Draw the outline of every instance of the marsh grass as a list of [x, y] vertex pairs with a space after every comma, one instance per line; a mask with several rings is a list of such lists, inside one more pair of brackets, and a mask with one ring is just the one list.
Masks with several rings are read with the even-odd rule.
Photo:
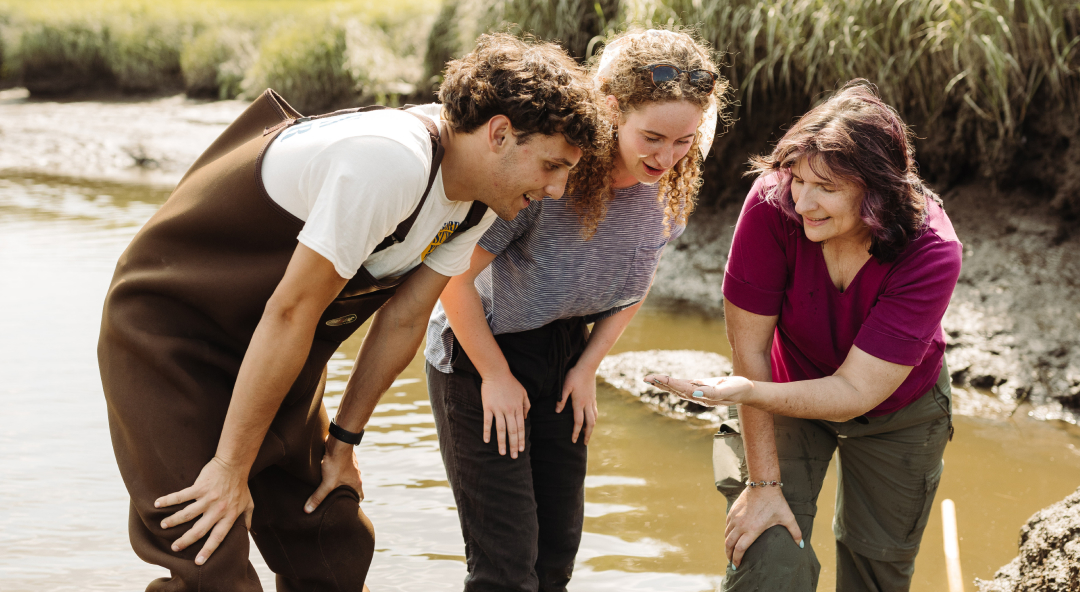
[[[1080, 0], [398, 0], [175, 0], [155, 3], [143, 0], [0, 0], [0, 86], [20, 81], [35, 94], [65, 94], [96, 86], [130, 92], [163, 92], [182, 87], [192, 96], [222, 97], [250, 96], [268, 85], [277, 88], [302, 111], [311, 112], [359, 102], [429, 100], [447, 60], [467, 53], [478, 34], [495, 30], [532, 34], [544, 40], [560, 40], [578, 59], [587, 59], [609, 34], [631, 25], [693, 28], [718, 51], [726, 52], [724, 73], [736, 86], [735, 127], [721, 141], [710, 166], [727, 168], [708, 183], [738, 188], [747, 153], [762, 151], [790, 121], [849, 79], [868, 78], [916, 129], [924, 172], [947, 183], [975, 171], [1000, 178], [1028, 170], [1059, 176], [1053, 167], [1027, 167], [1033, 158], [1080, 161], [1080, 138], [1075, 114], [1080, 108]], [[1058, 201], [1080, 207], [1080, 179], [1059, 192]]]
[[225, 98], [255, 95], [268, 85], [279, 89], [302, 110], [313, 111], [373, 100], [396, 102], [399, 95], [413, 93], [422, 76], [422, 51], [438, 6], [437, 0], [406, 0], [390, 3], [373, 0], [271, 0], [180, 0], [152, 3], [147, 0], [44, 0], [34, 3], [0, 0], [0, 73], [27, 86], [32, 95], [70, 94], [90, 89], [114, 89], [126, 93], [163, 93], [183, 89], [191, 96]]
[[185, 91], [188, 96], [224, 99], [234, 98], [240, 95], [245, 74], [254, 63], [257, 55], [254, 33], [249, 30], [239, 29], [225, 25], [210, 25], [184, 43], [180, 56], [180, 65], [184, 80]]
[[312, 113], [326, 110], [343, 103], [353, 94], [353, 81], [344, 68], [345, 34], [343, 29], [330, 23], [301, 22], [283, 24], [267, 36], [261, 44], [259, 56], [243, 81], [246, 96], [251, 96], [268, 87], [275, 88], [296, 108], [303, 113]]
[[180, 88], [183, 84], [180, 57], [184, 39], [190, 36], [190, 24], [167, 19], [155, 14], [139, 12], [111, 16], [107, 25], [107, 41], [103, 48], [106, 65], [122, 91], [136, 93], [166, 91]]
[[578, 60], [587, 60], [591, 41], [610, 32], [617, 24], [615, 19], [618, 8], [617, 0], [515, 0], [506, 2], [489, 2], [483, 12], [479, 23], [482, 29], [505, 29], [515, 33], [529, 33], [541, 39], [558, 41]]
[[106, 65], [105, 52], [107, 33], [101, 26], [90, 22], [42, 22], [33, 24], [22, 31], [18, 44], [14, 48], [13, 57], [21, 72], [22, 81], [31, 93], [42, 95], [58, 95], [111, 83], [112, 76]]
[[1080, 106], [1080, 47], [1080, 2], [1059, 0], [872, 0], [862, 1], [794, 0], [675, 0], [664, 3], [639, 0], [623, 4], [622, 19], [653, 25], [686, 24], [696, 26], [716, 48], [730, 53], [728, 74], [739, 91], [741, 118], [764, 117], [775, 102], [815, 102], [847, 80], [863, 77], [877, 84], [884, 98], [908, 119], [976, 145], [974, 151], [988, 168], [999, 166], [1020, 139], [1022, 128], [1034, 105], [1065, 105], [1072, 110]]

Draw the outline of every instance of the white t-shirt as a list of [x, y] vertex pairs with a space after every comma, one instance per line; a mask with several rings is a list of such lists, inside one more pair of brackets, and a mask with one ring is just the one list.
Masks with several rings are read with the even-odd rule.
[[[474, 246], [497, 216], [489, 209], [479, 224], [448, 244], [441, 245], [465, 218], [473, 202], [450, 201], [446, 196], [440, 169], [428, 197], [405, 240], [373, 255], [373, 250], [415, 209], [428, 181], [432, 156], [430, 138], [425, 126], [415, 116], [396, 110], [382, 110], [314, 120], [285, 129], [267, 148], [260, 173], [269, 196], [284, 209], [305, 222], [298, 240], [333, 263], [340, 277], [351, 279], [362, 265], [376, 278], [398, 275], [423, 262], [438, 273], [449, 277], [467, 271]], [[439, 123], [441, 107], [436, 103], [413, 108]]]

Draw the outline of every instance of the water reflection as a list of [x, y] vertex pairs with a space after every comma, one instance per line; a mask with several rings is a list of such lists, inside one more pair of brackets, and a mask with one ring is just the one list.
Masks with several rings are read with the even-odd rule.
[[[101, 304], [116, 260], [138, 228], [167, 196], [167, 191], [59, 178], [0, 176], [0, 410], [0, 587], [4, 590], [140, 589], [151, 579], [165, 574], [137, 560], [126, 542], [127, 500], [112, 454], [94, 352]], [[598, 390], [600, 418], [590, 451], [585, 530], [572, 590], [715, 590], [723, 571], [723, 500], [711, 485], [709, 429], [656, 415], [635, 400], [604, 386]], [[422, 360], [418, 356], [396, 382], [376, 409], [360, 452], [368, 513], [378, 530], [377, 549], [369, 582], [374, 590], [458, 590], [465, 573], [462, 544], [452, 495], [446, 482], [424, 385]], [[965, 577], [988, 577], [1015, 554], [1016, 530], [1031, 513], [1071, 492], [1080, 480], [1080, 438], [1018, 417], [1014, 423], [960, 417], [955, 441], [948, 447], [941, 496], [957, 500]], [[615, 351], [650, 349], [701, 349], [728, 354], [722, 321], [645, 309], [627, 331]], [[939, 514], [934, 512], [916, 569], [916, 590], [942, 589], [945, 581]], [[832, 589], [831, 502], [835, 481], [830, 478], [823, 491], [814, 544], [823, 564], [821, 590]], [[326, 403], [333, 415], [360, 341], [357, 335], [330, 362]], [[256, 555], [254, 560], [267, 588], [273, 589], [271, 575]]]

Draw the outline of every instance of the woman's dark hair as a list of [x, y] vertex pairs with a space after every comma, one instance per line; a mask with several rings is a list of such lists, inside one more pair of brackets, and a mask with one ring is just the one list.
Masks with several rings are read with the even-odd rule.
[[914, 157], [913, 135], [894, 109], [881, 100], [874, 85], [863, 79], [857, 79], [849, 82], [833, 96], [801, 117], [777, 144], [771, 154], [751, 158], [751, 174], [764, 175], [779, 173], [779, 181], [764, 198], [778, 207], [793, 220], [801, 221], [790, 192], [790, 168], [802, 156], [817, 176], [834, 181], [836, 177], [858, 184], [865, 191], [860, 214], [871, 234], [870, 254], [882, 262], [893, 262], [925, 225], [927, 199], [938, 199], [919, 177]]
[[552, 135], [560, 132], [569, 143], [587, 152], [597, 144], [599, 117], [592, 82], [583, 69], [556, 44], [526, 41], [506, 34], [486, 34], [479, 37], [474, 50], [462, 58], [449, 62], [438, 95], [443, 107], [443, 113], [451, 128], [460, 133], [471, 133], [497, 115], [507, 116], [518, 135], [517, 142], [524, 142], [531, 134]]

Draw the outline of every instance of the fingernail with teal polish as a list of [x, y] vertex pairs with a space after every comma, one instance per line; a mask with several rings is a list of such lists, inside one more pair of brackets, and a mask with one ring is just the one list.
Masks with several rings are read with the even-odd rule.
[[702, 398], [703, 396], [703, 391], [697, 390], [692, 393], [692, 397], [698, 398]]
[[737, 571], [737, 567], [733, 562], [731, 565], [732, 571]]
[[800, 549], [803, 549], [804, 547], [804, 541], [800, 541], [799, 544]]

